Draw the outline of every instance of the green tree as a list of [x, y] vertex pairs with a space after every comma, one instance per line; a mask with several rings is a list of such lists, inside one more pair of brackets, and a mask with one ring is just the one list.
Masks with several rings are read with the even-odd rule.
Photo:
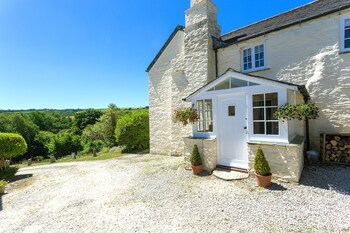
[[83, 147], [80, 140], [80, 136], [78, 136], [68, 132], [62, 132], [57, 134], [56, 134], [51, 144], [50, 148], [50, 152], [57, 158], [58, 158], [71, 154], [71, 153], [81, 151]]
[[[36, 154], [35, 148], [36, 148], [34, 144], [35, 138], [39, 131], [39, 130], [38, 126], [33, 123], [27, 115], [23, 114], [19, 114], [15, 113], [17, 114], [4, 114], [0, 115], [0, 132], [9, 133], [17, 133], [23, 136], [28, 146], [28, 148], [27, 152], [24, 156], [29, 157], [30, 157]], [[24, 158], [20, 156], [16, 158], [19, 160]]]
[[149, 116], [148, 112], [139, 111], [128, 115], [123, 116], [122, 118], [118, 120], [116, 128], [116, 137], [118, 145], [121, 145], [125, 147], [124, 151], [138, 151], [142, 150], [149, 149]]
[[76, 134], [81, 135], [84, 129], [89, 125], [94, 125], [102, 115], [102, 113], [100, 110], [88, 109], [87, 110], [81, 111], [74, 114], [73, 128], [73, 132]]
[[25, 153], [27, 149], [27, 145], [26, 142], [22, 136], [18, 134], [6, 133], [0, 133], [0, 170], [2, 171], [5, 165], [5, 163], [6, 159], [10, 159], [11, 158], [16, 157]]

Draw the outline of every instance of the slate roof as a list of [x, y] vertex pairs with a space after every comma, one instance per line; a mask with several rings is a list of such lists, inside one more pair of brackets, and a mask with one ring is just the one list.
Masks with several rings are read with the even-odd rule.
[[291, 10], [266, 19], [233, 31], [221, 36], [221, 43], [216, 43], [216, 48], [226, 47], [231, 44], [246, 40], [279, 30], [298, 24], [314, 19], [336, 12], [342, 10], [346, 9], [350, 7], [350, 0], [317, 0], [310, 3]]
[[146, 72], [149, 72], [154, 65], [162, 54], [166, 48], [170, 43], [177, 33], [179, 31], [184, 31], [185, 27], [181, 25], [177, 25], [176, 27], [165, 43], [156, 56], [146, 70]]
[[247, 73], [244, 73], [231, 68], [230, 68], [216, 79], [206, 84], [195, 91], [185, 98], [183, 98], [183, 101], [187, 101], [188, 98], [197, 93], [208, 86], [213, 82], [218, 81], [216, 80], [223, 76], [229, 72], [233, 72], [246, 75], [252, 77], [260, 79], [268, 80], [273, 82], [297, 87], [299, 91], [303, 96], [305, 101], [306, 101], [310, 100], [310, 96], [305, 86], [278, 80], [268, 78], [251, 74]]

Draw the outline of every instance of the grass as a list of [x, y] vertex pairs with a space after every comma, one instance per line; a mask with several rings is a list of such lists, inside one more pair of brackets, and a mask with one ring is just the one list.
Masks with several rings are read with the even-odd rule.
[[[97, 157], [93, 157], [92, 154], [80, 155], [79, 154], [75, 160], [73, 159], [69, 156], [63, 157], [59, 159], [56, 160], [56, 163], [70, 162], [89, 161], [98, 161], [111, 159], [120, 157], [124, 155], [120, 150], [116, 151], [110, 151], [106, 153], [98, 153]], [[51, 164], [48, 159], [44, 161], [40, 162], [33, 162], [31, 166], [33, 166], [46, 165]], [[20, 163], [22, 164], [19, 164], [11, 165], [18, 168], [28, 167], [29, 166], [25, 163]]]

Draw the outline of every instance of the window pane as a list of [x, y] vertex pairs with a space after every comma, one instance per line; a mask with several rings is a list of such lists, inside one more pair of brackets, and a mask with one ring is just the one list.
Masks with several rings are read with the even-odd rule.
[[229, 79], [226, 80], [218, 84], [215, 88], [215, 90], [221, 90], [228, 89], [230, 88]]
[[203, 121], [198, 121], [198, 131], [203, 131], [204, 129], [203, 125]]
[[252, 69], [252, 49], [251, 48], [243, 50], [243, 69], [245, 70]]
[[207, 111], [206, 114], [206, 120], [208, 121], [212, 121], [212, 111]]
[[207, 110], [211, 111], [212, 109], [212, 100], [205, 100], [205, 110]]
[[248, 85], [247, 81], [242, 80], [233, 78], [231, 78], [231, 88], [242, 87], [244, 87]]
[[228, 116], [235, 116], [236, 114], [235, 110], [235, 106], [228, 106]]
[[346, 29], [348, 30], [345, 30], [345, 38], [350, 38], [350, 29]]
[[265, 134], [265, 123], [263, 122], [254, 122], [254, 134]]
[[277, 122], [267, 122], [266, 125], [266, 134], [269, 135], [278, 135], [279, 133], [279, 123]]
[[345, 27], [350, 27], [350, 19], [346, 19], [348, 20], [345, 20]]
[[273, 116], [276, 111], [277, 111], [277, 107], [275, 108], [266, 108], [266, 120], [275, 120]]
[[266, 106], [278, 106], [278, 94], [276, 93], [270, 93], [265, 95], [266, 101]]
[[350, 39], [346, 39], [348, 40], [345, 40], [345, 44], [344, 47], [346, 48], [350, 48]]
[[203, 109], [203, 101], [197, 101], [197, 110], [200, 111]]
[[264, 106], [264, 95], [262, 94], [258, 95], [253, 95], [253, 107]]
[[256, 108], [254, 109], [253, 110], [253, 120], [263, 120], [265, 119], [264, 112], [264, 108]]
[[260, 84], [258, 84], [253, 82], [249, 82], [249, 86], [255, 86]]

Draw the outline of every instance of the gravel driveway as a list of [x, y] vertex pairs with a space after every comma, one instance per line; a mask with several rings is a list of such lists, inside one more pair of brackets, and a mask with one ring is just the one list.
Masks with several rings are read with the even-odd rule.
[[193, 176], [190, 171], [183, 170], [183, 159], [179, 158], [148, 155], [128, 155], [117, 159], [105, 161], [66, 163], [20, 169], [19, 174], [23, 177], [32, 176], [11, 184], [8, 194], [1, 197], [0, 203], [0, 232], [137, 232], [296, 232], [350, 232], [350, 167], [310, 167], [305, 169], [301, 184], [276, 183], [269, 189], [255, 188], [255, 180], [251, 178], [243, 181], [226, 182], [211, 176]]

